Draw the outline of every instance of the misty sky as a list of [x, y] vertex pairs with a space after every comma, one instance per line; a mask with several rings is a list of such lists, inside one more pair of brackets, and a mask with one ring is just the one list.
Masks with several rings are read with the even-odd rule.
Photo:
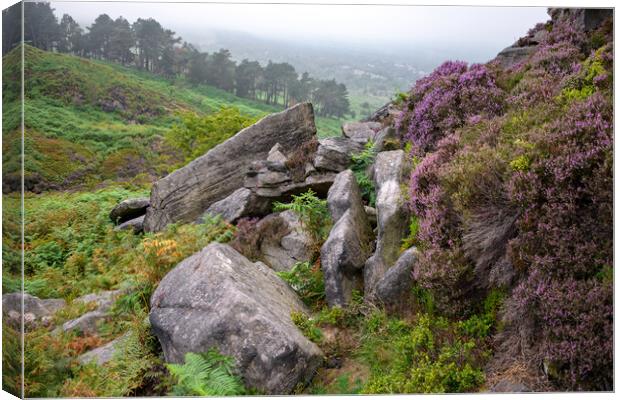
[[548, 18], [545, 7], [479, 7], [429, 6], [367, 6], [309, 5], [195, 4], [181, 3], [137, 3], [73, 2], [51, 1], [59, 17], [64, 13], [69, 13], [83, 26], [88, 26], [100, 13], [108, 13], [113, 19], [121, 15], [132, 22], [139, 18], [153, 17], [163, 25], [192, 42], [200, 42], [200, 33], [207, 30], [222, 29], [249, 33], [260, 37], [317, 44], [324, 42], [330, 44], [365, 46], [375, 48], [383, 46], [406, 47], [413, 45], [452, 47], [475, 47], [479, 53], [491, 56], [512, 43], [538, 22], [545, 22]]

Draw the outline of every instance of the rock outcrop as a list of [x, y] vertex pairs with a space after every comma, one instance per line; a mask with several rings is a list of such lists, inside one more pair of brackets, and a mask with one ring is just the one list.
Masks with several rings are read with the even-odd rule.
[[585, 32], [591, 32], [597, 29], [608, 18], [613, 18], [613, 8], [549, 8], [548, 13], [554, 21], [564, 17], [573, 17], [575, 21], [575, 29]]
[[110, 213], [110, 219], [115, 223], [122, 223], [145, 215], [147, 208], [149, 205], [149, 198], [135, 198], [122, 201], [113, 208]]
[[329, 209], [335, 224], [321, 249], [321, 265], [324, 277], [326, 297], [329, 306], [343, 306], [351, 301], [353, 289], [363, 289], [363, 274], [362, 270], [365, 262], [371, 253], [372, 230], [363, 205], [361, 193], [355, 177], [351, 170], [345, 170], [339, 174], [329, 191], [327, 200]]
[[144, 226], [145, 231], [159, 231], [171, 222], [193, 222], [198, 218], [214, 203], [225, 198], [242, 186], [248, 168], [253, 162], [267, 159], [270, 150], [278, 143], [284, 151], [292, 151], [313, 138], [316, 134], [313, 109], [311, 103], [302, 103], [279, 113], [268, 115], [253, 125], [240, 131], [236, 135], [208, 151], [207, 153], [155, 183], [151, 191], [150, 206], [147, 210]]
[[293, 290], [272, 271], [261, 263], [253, 263], [227, 245], [212, 243], [199, 252], [184, 260], [165, 276], [151, 297], [151, 311], [149, 317], [153, 331], [160, 341], [167, 362], [180, 363], [187, 352], [203, 352], [215, 347], [222, 353], [233, 357], [246, 386], [256, 388], [268, 394], [290, 394], [298, 384], [308, 382], [321, 362], [322, 356], [320, 349], [303, 335], [291, 320], [291, 312], [305, 312], [305, 307]]
[[375, 253], [367, 261], [364, 268], [364, 278], [365, 296], [371, 297], [376, 285], [390, 267], [395, 263], [399, 256], [402, 239], [406, 236], [408, 225], [407, 215], [404, 203], [404, 199], [400, 185], [404, 182], [406, 169], [406, 158], [403, 149], [378, 153], [374, 163], [373, 176], [377, 193], [376, 207], [377, 213], [377, 223], [378, 233]]
[[393, 127], [389, 126], [379, 131], [375, 137], [374, 142], [373, 150], [377, 153], [384, 151], [396, 150], [401, 148], [401, 138]]
[[[551, 8], [547, 11], [551, 17], [552, 21], [558, 21], [565, 18], [571, 18], [574, 29], [583, 32], [591, 32], [600, 27], [607, 18], [613, 18], [613, 9], [577, 8]], [[541, 23], [538, 30], [533, 30], [510, 46], [504, 49], [496, 56], [495, 60], [504, 69], [508, 68], [527, 60], [537, 49], [539, 44], [543, 43], [548, 33], [544, 26]]]

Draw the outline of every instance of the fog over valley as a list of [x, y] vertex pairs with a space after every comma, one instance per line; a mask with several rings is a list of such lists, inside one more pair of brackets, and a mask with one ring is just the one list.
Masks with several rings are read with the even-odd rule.
[[233, 59], [238, 62], [245, 58], [265, 64], [269, 61], [291, 63], [299, 73], [306, 72], [321, 79], [334, 79], [346, 85], [352, 97], [362, 96], [373, 106], [379, 106], [396, 92], [407, 90], [415, 80], [425, 75], [445, 59], [456, 59], [471, 62], [485, 62], [523, 35], [532, 26], [549, 18], [544, 7], [474, 7], [334, 5], [292, 5], [149, 3], [64, 2], [51, 2], [59, 19], [67, 12], [83, 27], [89, 27], [98, 15], [106, 13], [113, 18], [122, 16], [132, 22], [139, 18], [153, 18], [201, 50], [211, 53], [222, 48], [230, 50]]

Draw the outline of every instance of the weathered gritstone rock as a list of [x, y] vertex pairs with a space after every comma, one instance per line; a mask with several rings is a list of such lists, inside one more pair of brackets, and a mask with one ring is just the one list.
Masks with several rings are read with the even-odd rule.
[[110, 219], [115, 223], [122, 223], [145, 215], [147, 208], [149, 205], [149, 198], [136, 198], [132, 199], [128, 199], [122, 201], [113, 208], [110, 213]]
[[386, 127], [377, 133], [374, 144], [373, 149], [376, 154], [383, 151], [396, 150], [401, 147], [400, 142], [400, 138], [396, 131], [393, 127]]
[[285, 151], [282, 146], [278, 143], [275, 144], [269, 152], [268, 154], [267, 161], [278, 163], [283, 165], [287, 162], [287, 158], [284, 154]]
[[222, 353], [233, 357], [246, 385], [263, 391], [268, 394], [290, 394], [298, 384], [308, 382], [321, 362], [322, 356], [320, 349], [303, 335], [291, 320], [291, 312], [306, 312], [306, 308], [290, 287], [262, 263], [253, 263], [227, 245], [212, 243], [199, 252], [184, 260], [165, 276], [151, 298], [150, 322], [154, 333], [159, 339], [167, 362], [182, 363], [187, 352], [204, 352], [215, 347]]
[[[576, 31], [589, 32], [597, 30], [607, 18], [613, 18], [613, 9], [592, 9], [584, 8], [578, 9], [572, 8], [550, 8], [548, 12], [554, 22], [563, 18], [574, 18], [573, 26]], [[521, 38], [511, 46], [504, 49], [497, 55], [495, 59], [502, 68], [506, 69], [525, 61], [538, 49], [538, 45], [544, 41], [548, 33], [544, 27], [539, 30], [531, 33], [526, 36]]]
[[106, 312], [99, 311], [95, 311], [97, 310], [88, 312], [77, 318], [66, 322], [62, 326], [62, 330], [66, 332], [73, 330], [76, 330], [85, 334], [90, 335], [97, 333], [99, 324], [106, 320], [110, 318], [110, 314]]
[[[123, 294], [123, 290], [113, 290], [109, 291], [103, 291], [99, 293], [91, 293], [80, 297], [74, 300], [74, 302], [88, 304], [92, 303], [96, 304], [96, 309], [88, 312], [75, 319], [65, 322], [62, 326], [62, 331], [78, 330], [86, 334], [92, 334], [97, 333], [100, 324], [111, 317], [110, 310], [119, 296]], [[57, 329], [54, 333], [58, 333], [61, 329]]]
[[115, 231], [131, 230], [137, 234], [143, 232], [144, 221], [145, 217], [143, 214], [142, 216], [126, 221], [122, 223], [114, 228]]
[[145, 231], [158, 231], [164, 228], [167, 224], [175, 222], [192, 222], [202, 215], [213, 203], [223, 199], [238, 189], [242, 187], [247, 169], [254, 161], [265, 160], [275, 144], [279, 143], [285, 152], [290, 152], [305, 142], [311, 140], [316, 134], [313, 109], [311, 103], [301, 103], [282, 112], [267, 116], [251, 126], [242, 130], [231, 138], [211, 149], [207, 153], [155, 183], [151, 192], [150, 204], [144, 223]]
[[401, 254], [394, 266], [392, 266], [378, 282], [375, 289], [372, 299], [390, 309], [397, 308], [405, 301], [413, 285], [412, 269], [418, 258], [418, 252], [416, 248], [409, 248]]
[[319, 145], [314, 160], [314, 167], [318, 170], [323, 170], [327, 171], [340, 172], [348, 168], [351, 163], [351, 156], [364, 150], [364, 146], [363, 143], [344, 137], [336, 137], [334, 138], [328, 138], [319, 140]]
[[393, 103], [390, 101], [374, 112], [371, 116], [362, 121], [369, 121], [380, 122], [384, 126], [392, 125], [394, 120], [401, 112], [400, 108]]
[[327, 303], [331, 306], [343, 306], [351, 301], [352, 291], [363, 287], [362, 269], [366, 260], [371, 253], [372, 229], [366, 215], [362, 200], [361, 192], [354, 175], [350, 169], [339, 173], [329, 191], [327, 200], [329, 209], [335, 224], [321, 249], [321, 266], [323, 271]]
[[506, 69], [511, 67], [526, 60], [536, 51], [537, 47], [535, 46], [511, 46], [504, 49], [497, 55], [495, 60], [497, 60], [502, 68]]
[[371, 140], [374, 141], [376, 137], [378, 131], [380, 131], [382, 127], [381, 123], [369, 121], [370, 122], [356, 122], [346, 123], [342, 126], [342, 130], [343, 136], [360, 142], [365, 143]]
[[289, 271], [297, 262], [307, 262], [312, 260], [313, 256], [313, 240], [309, 235], [302, 227], [298, 217], [293, 211], [288, 210], [278, 214], [277, 217], [283, 220], [288, 228], [289, 233], [276, 241], [271, 238], [264, 238], [260, 248], [263, 261], [276, 271]]
[[351, 170], [345, 170], [337, 175], [333, 185], [328, 192], [327, 201], [328, 207], [333, 220], [337, 221], [343, 216], [346, 211], [352, 207], [359, 208], [363, 206], [361, 191], [357, 182], [355, 176]]
[[300, 182], [295, 182], [287, 169], [282, 164], [266, 161], [253, 162], [249, 168], [244, 183], [244, 187], [251, 190], [256, 199], [265, 202], [268, 206], [264, 209], [265, 214], [270, 212], [271, 208], [271, 204], [275, 201], [285, 202], [290, 200], [292, 195], [297, 195], [306, 192], [311, 189], [320, 196], [325, 196], [332, 184], [336, 175], [332, 172], [313, 173]]
[[[42, 299], [25, 293], [23, 294], [24, 312], [24, 317], [25, 329], [33, 328], [39, 325], [49, 325], [53, 316], [57, 311], [66, 306], [66, 302], [62, 299]], [[22, 292], [4, 294], [2, 297], [2, 311], [5, 321], [16, 327], [21, 326], [22, 312]]]
[[230, 223], [234, 223], [241, 218], [249, 216], [256, 216], [263, 215], [271, 210], [271, 200], [258, 198], [250, 189], [244, 188], [240, 188], [225, 198], [212, 204], [203, 215], [196, 221], [200, 223], [204, 222], [204, 214], [214, 216], [218, 215], [224, 220]]
[[377, 225], [378, 233], [375, 253], [367, 261], [364, 268], [364, 277], [365, 297], [371, 298], [378, 282], [396, 261], [400, 253], [401, 240], [406, 236], [408, 225], [408, 220], [400, 185], [405, 180], [406, 162], [405, 154], [403, 150], [380, 152], [375, 159], [374, 170], [374, 180], [377, 193], [376, 207], [377, 211]]

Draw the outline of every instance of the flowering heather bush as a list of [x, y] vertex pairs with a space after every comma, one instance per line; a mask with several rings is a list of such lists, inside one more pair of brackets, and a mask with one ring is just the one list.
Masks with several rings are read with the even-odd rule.
[[417, 81], [411, 92], [408, 102], [403, 112], [396, 122], [397, 128], [405, 133], [405, 138], [412, 143], [414, 154], [420, 155], [433, 150], [440, 139], [464, 124], [473, 117], [482, 116], [490, 116], [500, 114], [504, 107], [504, 93], [496, 86], [494, 77], [488, 68], [480, 64], [475, 64], [468, 68], [466, 62], [450, 61], [441, 65], [427, 77]]
[[537, 103], [551, 101], [560, 93], [563, 80], [579, 72], [579, 63], [583, 56], [577, 47], [567, 43], [559, 43], [551, 45], [542, 45], [533, 55], [529, 62], [523, 65], [517, 73], [522, 72], [523, 76], [511, 92], [511, 96], [507, 99], [509, 104], [518, 107], [531, 107]]
[[561, 120], [557, 121], [539, 135], [537, 146], [540, 152], [539, 159], [534, 161], [529, 171], [516, 173], [511, 183], [511, 198], [523, 208], [523, 216], [519, 223], [523, 243], [515, 242], [513, 246], [520, 249], [520, 260], [543, 269], [545, 273], [560, 277], [575, 276], [588, 277], [597, 272], [593, 267], [611, 265], [612, 227], [609, 222], [612, 218], [612, 108], [609, 100], [596, 93], [586, 101], [576, 103], [566, 112]]
[[556, 76], [563, 76], [574, 71], [575, 65], [582, 57], [580, 50], [576, 47], [568, 43], [559, 43], [557, 44], [541, 46], [532, 57], [530, 63], [531, 69], [541, 69], [550, 74]]
[[494, 288], [512, 288], [504, 309], [505, 330], [498, 339], [506, 360], [524, 355], [535, 369], [544, 365], [551, 381], [560, 389], [608, 390], [612, 388], [613, 320], [613, 124], [613, 58], [609, 24], [585, 35], [568, 13], [559, 13], [544, 27], [548, 32], [530, 59], [505, 71], [496, 64], [468, 68], [464, 63], [448, 62], [414, 86], [398, 124], [419, 160], [409, 181], [409, 206], [418, 221], [417, 243], [422, 251], [413, 273], [417, 284], [433, 295], [438, 311], [457, 316], [475, 310], [476, 300]]
[[514, 292], [513, 297], [525, 314], [513, 316], [517, 325], [526, 317], [533, 319], [541, 334], [538, 356], [555, 366], [554, 377], [560, 384], [575, 388], [609, 388], [612, 370], [612, 281], [608, 279], [613, 263], [613, 197], [612, 164], [613, 155], [612, 106], [610, 100], [597, 93], [584, 101], [574, 103], [564, 116], [539, 135], [537, 146], [540, 152], [538, 159], [533, 162], [529, 171], [518, 171], [510, 183], [512, 200], [522, 208], [521, 216], [517, 222], [519, 234], [509, 245], [512, 261], [527, 278]]
[[417, 237], [423, 248], [420, 258], [413, 271], [414, 279], [424, 288], [429, 290], [434, 297], [438, 309], [449, 314], [456, 314], [466, 312], [469, 304], [462, 300], [472, 294], [473, 282], [472, 265], [465, 257], [461, 248], [461, 225], [459, 215], [455, 212], [450, 194], [443, 186], [444, 178], [450, 160], [458, 149], [459, 137], [453, 134], [439, 141], [437, 151], [426, 156], [412, 173], [409, 191], [410, 199], [409, 206], [419, 219], [419, 228]]

